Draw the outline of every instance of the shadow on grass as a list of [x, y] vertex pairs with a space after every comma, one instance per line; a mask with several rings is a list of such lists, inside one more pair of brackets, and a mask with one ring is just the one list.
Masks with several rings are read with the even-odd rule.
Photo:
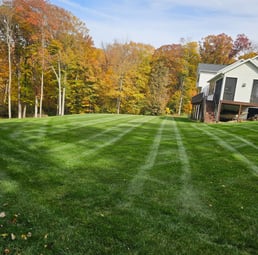
[[[29, 255], [39, 253], [39, 247], [51, 254], [98, 254], [93, 252], [98, 249], [100, 255], [106, 248], [98, 239], [100, 235], [106, 244], [111, 247], [115, 244], [116, 240], [110, 241], [111, 232], [110, 225], [105, 222], [105, 218], [113, 209], [118, 202], [123, 199], [123, 189], [121, 189], [130, 178], [131, 173], [123, 170], [134, 171], [138, 165], [137, 158], [142, 159], [152, 140], [151, 132], [156, 133], [156, 129], [159, 124], [150, 123], [145, 129], [136, 128], [133, 133], [127, 133], [131, 138], [124, 139], [117, 141], [115, 146], [103, 147], [90, 156], [80, 157], [84, 150], [94, 149], [95, 139], [87, 139], [93, 136], [102, 133], [107, 127], [111, 128], [119, 123], [113, 123], [97, 126], [77, 126], [70, 123], [67, 128], [63, 125], [56, 125], [50, 121], [38, 122], [3, 123], [0, 135], [0, 139], [4, 142], [0, 144], [1, 167], [0, 184], [3, 184], [0, 193], [1, 202], [0, 207], [0, 212], [5, 212], [6, 216], [0, 223], [2, 224], [1, 231], [8, 234], [5, 239], [0, 236], [0, 254], [4, 253], [5, 246], [14, 254], [14, 246], [20, 247], [18, 251]], [[129, 130], [134, 124], [122, 119], [122, 127], [115, 132], [105, 133], [107, 139], [112, 139], [124, 130]], [[104, 135], [99, 137], [98, 143], [105, 142]], [[77, 249], [81, 246], [81, 253], [71, 252]], [[142, 139], [147, 133], [149, 141]], [[80, 140], [87, 138], [85, 143], [81, 144]], [[12, 238], [11, 233], [16, 236], [15, 242]], [[50, 149], [54, 147], [58, 148], [54, 152]], [[73, 158], [79, 155], [78, 160]], [[107, 229], [103, 228], [104, 222]], [[86, 245], [85, 240], [89, 240]], [[136, 117], [135, 122], [139, 121]], [[87, 253], [88, 249], [92, 251]], [[137, 139], [138, 135], [141, 139]]]

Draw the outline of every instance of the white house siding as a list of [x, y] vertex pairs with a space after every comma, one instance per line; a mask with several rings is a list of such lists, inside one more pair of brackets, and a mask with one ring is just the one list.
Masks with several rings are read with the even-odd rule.
[[209, 86], [209, 82], [208, 82], [214, 75], [214, 73], [205, 73], [203, 72], [199, 74], [199, 77], [198, 84], [197, 84], [200, 89], [201, 87], [201, 92], [205, 92], [202, 90], [205, 90], [205, 87]]
[[223, 99], [225, 83], [227, 77], [237, 78], [236, 90], [235, 91], [234, 101], [243, 102], [249, 103], [250, 101], [251, 93], [253, 85], [253, 81], [254, 79], [258, 79], [258, 73], [257, 68], [253, 67], [255, 66], [249, 62], [244, 64], [243, 64], [232, 70], [226, 73], [224, 78], [222, 87], [221, 100]]

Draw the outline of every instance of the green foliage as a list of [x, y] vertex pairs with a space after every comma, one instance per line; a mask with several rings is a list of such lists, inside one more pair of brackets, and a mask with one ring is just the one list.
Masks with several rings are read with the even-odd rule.
[[151, 112], [152, 115], [159, 115], [164, 113], [166, 105], [167, 105], [169, 97], [168, 94], [168, 89], [169, 83], [168, 85], [169, 77], [169, 70], [162, 60], [158, 59], [158, 60], [153, 62], [152, 64], [152, 68], [150, 76], [149, 85], [150, 90], [149, 97], [149, 108]]
[[95, 94], [94, 84], [90, 83], [85, 83], [82, 81], [78, 81], [78, 80], [73, 83], [70, 83], [70, 87], [69, 88], [70, 90], [67, 98], [68, 102], [67, 103], [68, 111], [73, 114], [84, 113], [95, 112], [94, 107], [95, 102], [95, 98], [94, 94]]

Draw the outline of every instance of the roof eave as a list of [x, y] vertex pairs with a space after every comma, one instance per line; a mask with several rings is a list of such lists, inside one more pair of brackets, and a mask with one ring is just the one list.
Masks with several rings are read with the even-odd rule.
[[214, 76], [209, 80], [208, 81], [209, 83], [214, 80], [219, 80], [217, 79], [223, 78], [224, 74], [225, 73], [218, 73], [218, 74]]

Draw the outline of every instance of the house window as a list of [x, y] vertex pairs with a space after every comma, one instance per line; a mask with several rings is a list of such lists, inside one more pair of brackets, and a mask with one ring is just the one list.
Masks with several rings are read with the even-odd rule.
[[214, 94], [214, 99], [216, 103], [217, 104], [218, 104], [220, 99], [221, 93], [221, 91], [223, 79], [220, 79], [216, 81], [215, 93]]
[[214, 93], [215, 86], [215, 82], [213, 81], [211, 82], [210, 82], [209, 86], [208, 95], [213, 95]]
[[223, 100], [227, 100], [232, 101], [234, 100], [235, 92], [237, 82], [237, 78], [227, 77], [226, 79], [224, 92], [223, 99]]
[[251, 103], [258, 103], [258, 80], [254, 80], [253, 82], [253, 86], [250, 100]]

